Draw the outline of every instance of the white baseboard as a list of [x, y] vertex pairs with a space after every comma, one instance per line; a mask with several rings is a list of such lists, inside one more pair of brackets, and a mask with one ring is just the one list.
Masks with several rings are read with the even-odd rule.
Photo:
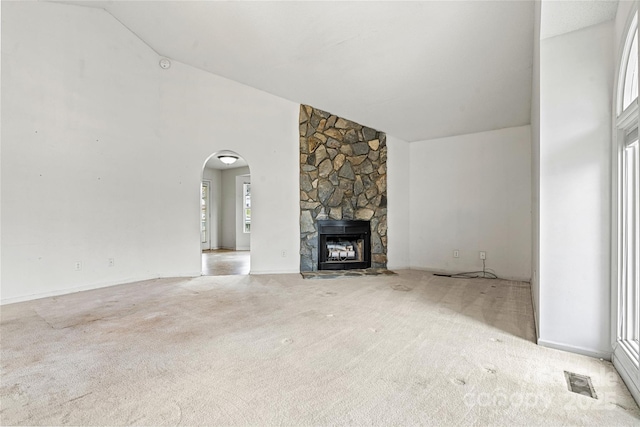
[[[640, 380], [634, 377], [638, 373], [629, 372], [629, 364], [630, 362], [626, 363], [617, 356], [616, 352], [613, 352], [612, 357], [612, 361], [614, 366], [630, 392], [632, 396], [638, 405], [640, 405]], [[625, 358], [624, 354], [622, 357]]]
[[4, 305], [28, 301], [55, 296], [59, 296], [79, 292], [103, 288], [137, 282], [162, 278], [179, 277], [183, 277], [187, 278], [200, 276], [202, 272], [196, 272], [192, 274], [160, 275], [159, 274], [142, 276], [136, 276], [124, 278], [116, 280], [112, 280], [83, 285], [75, 287], [66, 288], [43, 292], [6, 298], [0, 299], [0, 305]]
[[611, 361], [611, 351], [604, 351], [584, 348], [556, 342], [538, 338], [538, 345], [546, 347], [569, 352], [583, 355], [595, 358]]
[[298, 269], [287, 269], [285, 270], [261, 270], [257, 271], [253, 270], [250, 271], [250, 275], [259, 275], [280, 274], [300, 274], [300, 270]]
[[408, 270], [412, 268], [410, 266], [400, 265], [387, 265], [387, 269], [392, 270]]

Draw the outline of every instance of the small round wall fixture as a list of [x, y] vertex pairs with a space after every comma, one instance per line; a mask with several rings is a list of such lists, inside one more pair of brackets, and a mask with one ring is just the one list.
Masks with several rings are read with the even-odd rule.
[[222, 154], [224, 155], [219, 155], [218, 158], [221, 162], [227, 165], [230, 165], [234, 163], [238, 160], [238, 157], [233, 155], [227, 154]]
[[171, 62], [170, 60], [166, 58], [162, 58], [159, 62], [160, 67], [164, 69], [169, 69], [171, 66]]

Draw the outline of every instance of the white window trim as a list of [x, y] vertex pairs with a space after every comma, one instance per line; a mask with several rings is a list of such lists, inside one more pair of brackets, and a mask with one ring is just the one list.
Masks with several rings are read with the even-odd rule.
[[619, 68], [617, 81], [616, 96], [616, 116], [619, 118], [635, 104], [637, 108], [638, 99], [634, 101], [625, 109], [623, 109], [625, 81], [626, 79], [626, 70], [630, 52], [630, 45], [634, 36], [634, 30], [637, 31], [638, 25], [638, 15], [637, 10], [635, 7], [631, 12], [631, 20], [626, 27], [626, 35], [624, 43], [623, 42], [621, 55], [617, 56], [621, 58], [618, 64]]
[[633, 32], [638, 30], [638, 8], [636, 4], [629, 13], [624, 42], [618, 55], [618, 70], [615, 89], [614, 110], [616, 114], [613, 121], [612, 168], [612, 203], [611, 290], [611, 328], [612, 362], [627, 385], [636, 402], [640, 403], [640, 371], [636, 349], [629, 347], [628, 343], [620, 340], [620, 326], [621, 322], [619, 310], [619, 288], [623, 274], [622, 263], [624, 239], [622, 237], [622, 185], [624, 166], [624, 152], [626, 148], [626, 136], [630, 130], [639, 125], [639, 114], [638, 99], [635, 100], [623, 111], [625, 75], [630, 52], [631, 42], [634, 36]]
[[[634, 119], [638, 119], [638, 99], [636, 99], [619, 115], [616, 121], [616, 129], [626, 129], [632, 127]], [[624, 142], [624, 133], [622, 136], [622, 142]], [[635, 126], [639, 125], [636, 121]]]

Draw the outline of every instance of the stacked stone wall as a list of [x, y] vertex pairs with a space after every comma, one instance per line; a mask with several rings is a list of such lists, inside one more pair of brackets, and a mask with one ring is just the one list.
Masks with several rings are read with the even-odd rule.
[[300, 137], [300, 240], [300, 271], [316, 271], [318, 263], [317, 232], [317, 220], [327, 219], [346, 220], [369, 220], [371, 224], [371, 252], [372, 268], [386, 268], [387, 262], [387, 157], [386, 134], [306, 105], [301, 105], [299, 125]]

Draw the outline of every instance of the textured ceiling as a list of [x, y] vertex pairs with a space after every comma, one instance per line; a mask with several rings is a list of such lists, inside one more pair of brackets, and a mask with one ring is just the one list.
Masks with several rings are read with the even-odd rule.
[[309, 104], [409, 141], [413, 141], [528, 124], [530, 119], [533, 31], [533, 3], [529, 1], [505, 1], [347, 2], [286, 2], [138, 1], [76, 2], [104, 8], [160, 54], [299, 103]]
[[617, 10], [618, 0], [599, 0], [581, 1], [545, 0], [542, 3], [541, 16], [541, 39], [552, 37], [604, 22], [614, 19]]

